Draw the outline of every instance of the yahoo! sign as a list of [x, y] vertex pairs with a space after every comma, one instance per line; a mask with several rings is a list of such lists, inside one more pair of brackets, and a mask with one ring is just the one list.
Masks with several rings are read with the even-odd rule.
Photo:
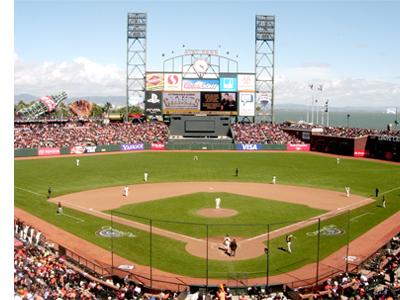
[[122, 144], [121, 147], [121, 151], [129, 151], [140, 150], [144, 150], [144, 144], [142, 143], [138, 144]]

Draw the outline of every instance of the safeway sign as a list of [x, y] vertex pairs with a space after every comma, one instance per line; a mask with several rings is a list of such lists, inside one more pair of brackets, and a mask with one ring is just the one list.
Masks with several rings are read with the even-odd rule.
[[310, 151], [310, 144], [287, 144], [287, 151]]

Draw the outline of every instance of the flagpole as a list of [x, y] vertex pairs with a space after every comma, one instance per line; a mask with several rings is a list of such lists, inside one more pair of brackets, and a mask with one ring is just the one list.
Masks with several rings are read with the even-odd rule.
[[314, 84], [310, 84], [309, 87], [311, 88], [312, 92], [312, 109], [311, 124], [314, 125], [314, 89], [313, 91]]

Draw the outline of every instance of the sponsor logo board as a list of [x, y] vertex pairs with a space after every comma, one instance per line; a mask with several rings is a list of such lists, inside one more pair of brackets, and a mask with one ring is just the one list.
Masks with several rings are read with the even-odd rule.
[[255, 75], [247, 74], [238, 74], [237, 79], [237, 91], [242, 92], [254, 92], [255, 90]]
[[195, 114], [200, 112], [200, 92], [163, 92], [163, 114]]
[[354, 157], [369, 157], [369, 150], [362, 149], [360, 150], [355, 149], [354, 152]]
[[142, 143], [138, 143], [140, 144], [122, 144], [121, 147], [121, 151], [131, 151], [140, 150], [144, 150], [144, 144]]
[[165, 145], [161, 143], [152, 143], [151, 146], [151, 150], [165, 150]]
[[146, 74], [146, 90], [149, 91], [163, 91], [164, 87], [164, 74], [160, 73], [150, 73]]
[[145, 94], [145, 115], [161, 115], [162, 111], [162, 92], [160, 91], [146, 91]]
[[238, 144], [238, 150], [251, 151], [256, 151], [261, 150], [261, 144]]
[[38, 156], [43, 156], [56, 155], [60, 155], [60, 148], [56, 147], [57, 148], [39, 148], [38, 151]]
[[239, 94], [239, 115], [242, 116], [255, 116], [255, 94], [253, 93], [242, 92], [240, 93]]
[[191, 79], [184, 79], [183, 81], [182, 90], [185, 91], [219, 91], [219, 80], [215, 80], [211, 79], [207, 80]]
[[237, 78], [227, 78], [221, 77], [220, 80], [220, 91], [223, 92], [236, 92], [237, 90]]
[[164, 91], [181, 91], [182, 89], [182, 75], [180, 74], [164, 74], [165, 81], [164, 82]]
[[287, 144], [287, 151], [310, 151], [310, 144]]

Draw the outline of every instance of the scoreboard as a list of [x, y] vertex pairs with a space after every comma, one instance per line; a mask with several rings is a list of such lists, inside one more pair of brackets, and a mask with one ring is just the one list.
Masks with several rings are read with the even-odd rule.
[[153, 72], [146, 74], [145, 109], [145, 115], [210, 115], [255, 116], [255, 74], [220, 73], [218, 78], [184, 78], [182, 73], [171, 73]]

